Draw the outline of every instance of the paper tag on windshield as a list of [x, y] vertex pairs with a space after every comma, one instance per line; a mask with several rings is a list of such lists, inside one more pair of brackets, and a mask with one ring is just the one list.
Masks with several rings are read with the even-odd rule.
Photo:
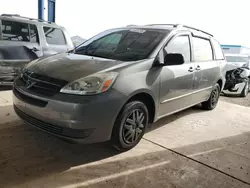
[[146, 32], [146, 30], [138, 29], [132, 29], [129, 31], [133, 32], [142, 33]]

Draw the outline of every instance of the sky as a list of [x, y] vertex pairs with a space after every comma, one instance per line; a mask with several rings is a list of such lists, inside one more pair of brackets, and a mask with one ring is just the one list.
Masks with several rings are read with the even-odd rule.
[[[107, 29], [124, 26], [131, 24], [139, 25], [161, 23], [178, 23], [192, 26], [206, 31], [214, 35], [221, 44], [235, 44], [250, 47], [250, 24], [249, 20], [250, 10], [250, 0], [165, 0], [56, 0], [56, 23], [65, 27], [69, 32], [71, 36], [78, 35], [86, 39], [87, 39], [100, 32]], [[0, 5], [0, 14], [7, 13], [19, 14], [23, 16], [32, 17], [36, 18], [38, 10], [37, 7], [37, 0], [1, 0], [5, 2]], [[47, 19], [47, 0], [45, 0], [45, 19]]]

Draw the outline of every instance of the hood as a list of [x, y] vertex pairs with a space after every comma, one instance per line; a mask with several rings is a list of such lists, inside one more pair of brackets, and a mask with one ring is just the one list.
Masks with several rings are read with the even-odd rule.
[[237, 67], [241, 67], [248, 62], [228, 62], [226, 63], [231, 64]]
[[66, 54], [60, 54], [48, 57], [49, 58], [39, 59], [36, 61], [31, 62], [26, 68], [28, 70], [38, 74], [70, 82], [75, 80], [95, 73], [113, 67], [115, 67], [125, 62], [113, 60], [101, 58], [96, 57], [64, 53]]
[[226, 65], [226, 71], [228, 71], [236, 69], [243, 66], [243, 65], [247, 63], [245, 62], [227, 62]]

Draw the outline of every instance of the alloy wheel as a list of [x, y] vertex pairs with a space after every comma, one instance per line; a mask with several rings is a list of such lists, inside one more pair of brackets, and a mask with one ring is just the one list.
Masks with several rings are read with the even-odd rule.
[[211, 102], [212, 106], [215, 106], [217, 104], [219, 97], [219, 92], [218, 88], [216, 88], [212, 91], [211, 96]]
[[145, 114], [142, 110], [138, 109], [136, 109], [131, 112], [126, 119], [123, 128], [123, 134], [122, 132], [123, 139], [126, 144], [131, 144], [137, 141], [140, 137], [143, 132], [143, 131], [145, 127], [146, 121]]

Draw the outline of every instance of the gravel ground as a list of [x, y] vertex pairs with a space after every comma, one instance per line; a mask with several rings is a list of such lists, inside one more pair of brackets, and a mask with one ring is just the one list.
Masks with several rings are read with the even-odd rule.
[[243, 98], [245, 97], [236, 97], [224, 96], [220, 96], [220, 100], [228, 102], [235, 104], [239, 104], [238, 105], [250, 107], [250, 92], [247, 97]]

